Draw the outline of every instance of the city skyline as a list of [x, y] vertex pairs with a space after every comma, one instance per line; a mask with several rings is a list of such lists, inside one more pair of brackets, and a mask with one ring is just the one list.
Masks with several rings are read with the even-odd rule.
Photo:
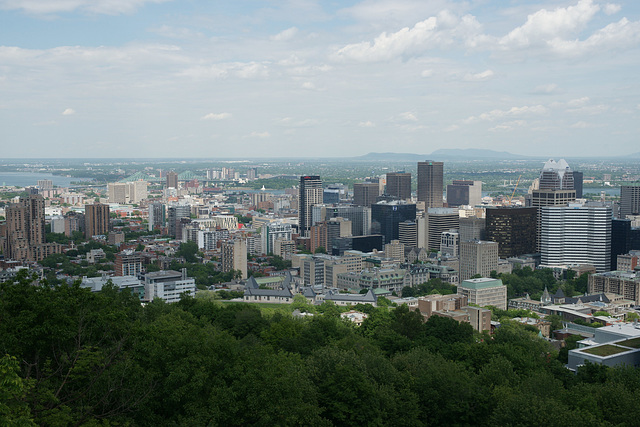
[[639, 86], [636, 81], [640, 40], [640, 6], [630, 1], [610, 3], [590, 0], [519, 2], [502, 5], [455, 1], [371, 0], [324, 4], [316, 1], [213, 4], [209, 2], [83, 0], [35, 2], [23, 0], [0, 0], [2, 21], [0, 50], [0, 123], [4, 130], [4, 156], [12, 158], [75, 157], [182, 157], [197, 153], [204, 157], [298, 157], [355, 156], [370, 152], [430, 153], [440, 148], [484, 148], [529, 156], [544, 152], [550, 157], [626, 155], [637, 151], [635, 139], [640, 121]]

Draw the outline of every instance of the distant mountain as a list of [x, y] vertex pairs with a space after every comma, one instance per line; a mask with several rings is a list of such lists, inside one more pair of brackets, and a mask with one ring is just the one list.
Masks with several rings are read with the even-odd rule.
[[439, 149], [430, 154], [400, 153], [378, 153], [372, 152], [365, 155], [352, 158], [354, 160], [377, 161], [411, 161], [438, 160], [449, 159], [453, 160], [476, 159], [521, 159], [529, 157], [502, 151], [497, 151], [486, 149], [470, 149]]
[[445, 158], [456, 159], [511, 159], [520, 158], [518, 159], [529, 157], [511, 153], [504, 151], [496, 151], [488, 149], [476, 149], [471, 148], [467, 149], [438, 149], [429, 155], [435, 159]]

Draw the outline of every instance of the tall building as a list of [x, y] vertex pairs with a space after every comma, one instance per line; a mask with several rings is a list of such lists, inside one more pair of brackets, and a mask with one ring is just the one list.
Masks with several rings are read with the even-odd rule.
[[292, 239], [293, 230], [291, 224], [285, 223], [281, 221], [276, 221], [264, 225], [261, 229], [262, 248], [265, 254], [275, 253], [275, 244], [277, 240], [283, 240], [288, 241]]
[[247, 248], [246, 241], [242, 239], [235, 239], [227, 241], [221, 243], [221, 264], [223, 272], [229, 272], [233, 270], [241, 271], [241, 278], [246, 279], [248, 274], [247, 269]]
[[390, 202], [379, 202], [371, 206], [371, 232], [374, 234], [379, 234], [383, 236], [383, 243], [387, 243], [399, 239], [399, 224], [408, 220], [412, 221], [416, 219], [416, 205], [399, 200]]
[[44, 198], [40, 195], [30, 195], [26, 197], [20, 197], [18, 203], [12, 203], [5, 209], [6, 223], [2, 239], [2, 249], [7, 259], [22, 261], [35, 261], [40, 260], [51, 254], [61, 251], [56, 243], [46, 244], [45, 237], [45, 205]]
[[322, 182], [319, 176], [300, 176], [299, 193], [299, 207], [298, 211], [299, 223], [299, 234], [304, 237], [309, 237], [310, 229], [313, 224], [312, 215], [312, 206], [318, 204], [322, 204], [323, 196]]
[[363, 206], [339, 205], [335, 206], [317, 205], [312, 207], [312, 223], [323, 221], [327, 221], [333, 218], [339, 217], [350, 220], [352, 229], [351, 233], [355, 236], [369, 235], [371, 230], [371, 209]]
[[514, 257], [525, 254], [531, 254], [536, 252], [536, 226], [537, 222], [538, 208], [532, 207], [497, 207], [486, 209], [486, 230], [485, 234], [486, 240], [497, 242], [499, 245], [498, 253], [500, 258], [504, 259]]
[[181, 240], [182, 236], [181, 220], [186, 218], [190, 218], [191, 213], [191, 209], [190, 205], [176, 205], [167, 207], [168, 234], [177, 238]]
[[455, 257], [459, 257], [459, 233], [454, 230], [450, 230], [442, 233], [441, 236], [440, 252], [444, 255], [449, 255]]
[[169, 188], [178, 188], [178, 175], [177, 173], [173, 171], [169, 171], [166, 175], [166, 187]]
[[379, 190], [379, 183], [367, 182], [362, 183], [354, 183], [354, 192], [353, 205], [360, 206], [371, 207], [372, 204], [376, 203], [376, 198], [380, 195]]
[[629, 215], [640, 215], [640, 183], [635, 185], [625, 185], [621, 186], [620, 199], [620, 217], [624, 219]]
[[486, 222], [485, 218], [471, 217], [464, 218], [459, 218], [459, 235], [460, 241], [479, 240], [485, 240]]
[[583, 179], [584, 177], [583, 172], [575, 171], [573, 171], [573, 174], [574, 188], [576, 192], [576, 198], [582, 198], [583, 196]]
[[610, 270], [612, 211], [611, 206], [589, 206], [577, 204], [572, 204], [567, 207], [541, 207], [541, 255], [542, 265], [592, 264], [598, 273]]
[[126, 204], [131, 203], [138, 203], [143, 200], [146, 199], [148, 194], [147, 189], [148, 184], [144, 181], [138, 180], [139, 181], [125, 182], [108, 183], [108, 197], [110, 203]]
[[109, 226], [110, 212], [109, 205], [105, 204], [96, 203], [89, 205], [85, 205], [85, 237], [90, 240], [92, 236], [103, 235], [107, 235], [109, 231]]
[[399, 238], [400, 242], [404, 244], [407, 248], [418, 248], [418, 226], [416, 221], [407, 220], [403, 222], [399, 223], [398, 228]]
[[459, 226], [459, 215], [456, 209], [442, 208], [428, 208], [423, 217], [418, 220], [419, 224], [419, 228], [418, 233], [423, 234], [425, 247], [428, 251], [439, 251], [442, 237], [442, 233], [453, 229], [457, 230]]
[[425, 208], [434, 207], [434, 208], [443, 207], [443, 188], [444, 184], [443, 173], [443, 162], [437, 162], [428, 160], [424, 162], [418, 162], [417, 169], [417, 199], [421, 202], [425, 202]]
[[451, 185], [447, 185], [447, 194], [446, 192], [447, 203], [449, 207], [455, 207], [465, 205], [475, 206], [481, 204], [482, 200], [482, 181], [460, 180], [453, 180]]
[[631, 220], [627, 219], [612, 219], [611, 236], [611, 259], [610, 266], [611, 270], [615, 269], [618, 262], [618, 256], [628, 254], [631, 249]]
[[398, 172], [386, 173], [386, 189], [385, 194], [396, 198], [400, 200], [411, 200], [411, 174], [402, 171]]
[[125, 250], [115, 255], [115, 260], [114, 264], [115, 276], [136, 276], [143, 271], [143, 258], [141, 253], [130, 250]]
[[544, 165], [539, 178], [539, 190], [574, 190], [574, 176], [572, 170], [564, 159], [560, 159], [557, 163], [553, 159], [549, 159]]
[[498, 243], [486, 241], [468, 241], [464, 242], [460, 242], [460, 280], [467, 280], [476, 275], [483, 277], [489, 277], [492, 271], [497, 271], [498, 265]]
[[155, 229], [162, 229], [164, 226], [166, 217], [164, 204], [160, 203], [150, 203], [148, 206], [148, 230], [152, 231]]

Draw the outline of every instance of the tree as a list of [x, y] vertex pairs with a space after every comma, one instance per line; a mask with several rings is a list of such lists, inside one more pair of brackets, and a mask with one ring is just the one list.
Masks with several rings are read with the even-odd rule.
[[293, 301], [291, 305], [293, 310], [297, 309], [302, 312], [313, 313], [315, 312], [315, 307], [301, 294], [297, 294], [293, 297]]
[[325, 248], [326, 247], [320, 246], [316, 248], [314, 252], [316, 254], [326, 254], [327, 252]]
[[186, 262], [190, 263], [194, 263], [198, 262], [198, 258], [196, 256], [199, 250], [197, 242], [192, 241], [187, 241], [189, 242], [184, 242], [180, 244], [178, 251], [176, 251], [176, 256], [184, 258]]

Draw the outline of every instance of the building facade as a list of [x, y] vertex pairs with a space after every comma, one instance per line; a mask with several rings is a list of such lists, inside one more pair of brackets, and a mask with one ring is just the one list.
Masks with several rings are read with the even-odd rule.
[[464, 281], [470, 279], [474, 276], [479, 275], [482, 277], [489, 277], [492, 271], [497, 271], [498, 265], [498, 243], [487, 241], [467, 241], [460, 243], [460, 279]]
[[96, 204], [85, 205], [85, 237], [90, 240], [93, 236], [102, 235], [108, 236], [110, 220], [110, 210], [109, 205], [105, 204], [95, 203]]
[[318, 204], [322, 204], [323, 196], [322, 182], [319, 176], [300, 176], [299, 191], [299, 207], [298, 211], [299, 225], [299, 234], [304, 237], [309, 237], [311, 228], [313, 226], [312, 213], [312, 206]]
[[499, 245], [499, 249], [498, 253], [500, 258], [508, 258], [536, 252], [536, 240], [537, 232], [536, 228], [538, 211], [537, 208], [531, 207], [497, 207], [486, 209], [486, 228], [485, 232], [486, 240], [497, 242]]
[[425, 209], [431, 207], [436, 208], [443, 207], [443, 190], [444, 186], [443, 173], [443, 162], [437, 162], [429, 160], [422, 162], [418, 162], [417, 169], [417, 201], [425, 203]]

